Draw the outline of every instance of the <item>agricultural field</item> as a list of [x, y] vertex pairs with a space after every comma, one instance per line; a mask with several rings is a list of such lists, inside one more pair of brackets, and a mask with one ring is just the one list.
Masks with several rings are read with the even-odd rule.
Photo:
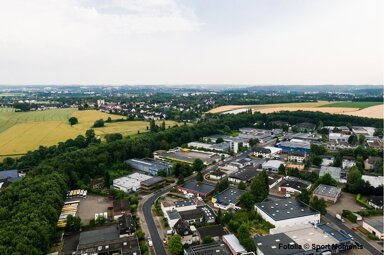
[[357, 108], [362, 109], [367, 108], [369, 107], [384, 104], [381, 102], [355, 102], [349, 101], [351, 102], [338, 102], [327, 104], [320, 107], [335, 107], [352, 108]]
[[379, 102], [339, 102], [317, 101], [319, 102], [299, 103], [271, 104], [263, 105], [230, 105], [218, 107], [209, 111], [211, 113], [221, 113], [251, 108], [254, 112], [269, 113], [284, 111], [296, 111], [300, 110], [311, 111], [317, 111], [326, 113], [350, 115], [362, 117], [366, 117], [384, 119], [384, 105]]
[[[60, 109], [32, 112], [16, 112], [12, 109], [0, 108], [0, 157], [4, 157], [7, 155], [18, 155], [26, 153], [27, 151], [37, 149], [39, 145], [48, 146], [56, 144], [61, 141], [76, 137], [78, 135], [84, 135], [86, 130], [91, 128], [94, 122], [99, 119], [106, 120], [109, 116], [112, 119], [120, 119], [124, 116], [113, 115], [104, 113], [94, 110], [79, 111], [72, 108]], [[127, 121], [123, 122], [119, 122], [105, 123], [105, 127], [95, 128], [95, 134], [102, 138], [107, 134], [112, 133], [121, 133], [125, 136], [135, 134], [139, 131], [146, 132], [149, 123], [145, 121]], [[72, 116], [76, 117], [79, 121], [78, 125], [70, 126], [68, 119]], [[177, 123], [173, 121], [166, 121], [166, 126], [172, 126]]]

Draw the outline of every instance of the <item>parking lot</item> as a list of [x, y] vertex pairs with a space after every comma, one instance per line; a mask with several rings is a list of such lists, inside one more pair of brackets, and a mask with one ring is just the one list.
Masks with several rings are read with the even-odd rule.
[[81, 219], [84, 225], [88, 225], [90, 220], [95, 218], [95, 213], [97, 213], [106, 212], [108, 207], [112, 205], [112, 201], [111, 201], [106, 197], [88, 194], [87, 198], [74, 198], [68, 199], [65, 201], [70, 201], [79, 200], [80, 202], [78, 209], [77, 214]]
[[354, 212], [360, 210], [361, 206], [355, 201], [355, 195], [343, 192], [342, 193], [342, 194], [336, 203], [336, 204], [328, 206], [327, 209], [328, 212], [332, 215], [341, 214], [342, 212], [342, 210], [348, 210]]

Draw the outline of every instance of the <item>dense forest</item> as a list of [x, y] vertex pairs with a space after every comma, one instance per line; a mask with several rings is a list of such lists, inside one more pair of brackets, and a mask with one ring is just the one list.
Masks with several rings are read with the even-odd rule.
[[382, 127], [383, 123], [379, 120], [331, 114], [307, 112], [288, 112], [281, 114], [277, 113], [268, 115], [258, 113], [254, 114], [246, 113], [235, 115], [206, 115], [202, 121], [193, 125], [183, 125], [156, 132], [145, 133], [131, 138], [102, 143], [96, 138], [92, 130], [87, 131], [86, 135], [71, 139], [56, 146], [46, 147], [41, 147], [37, 150], [29, 153], [17, 160], [6, 158], [0, 166], [0, 169], [25, 168], [29, 167], [33, 169], [28, 176], [12, 184], [0, 193], [0, 254], [42, 254], [46, 253], [55, 232], [55, 225], [63, 203], [67, 188], [85, 187], [89, 184], [90, 178], [104, 176], [113, 164], [135, 157], [149, 157], [154, 150], [172, 148], [198, 139], [204, 136], [220, 133], [228, 133], [239, 128], [252, 126], [258, 122], [268, 123], [274, 120], [284, 120], [293, 124], [308, 121], [321, 121], [326, 125], [344, 125], [348, 122], [352, 125], [364, 125]]

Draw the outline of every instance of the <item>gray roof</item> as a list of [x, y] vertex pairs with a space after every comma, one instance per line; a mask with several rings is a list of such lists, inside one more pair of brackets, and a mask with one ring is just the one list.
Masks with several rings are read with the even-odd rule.
[[368, 201], [368, 202], [380, 207], [384, 206], [383, 205], [383, 196], [372, 196]]
[[180, 212], [178, 212], [175, 210], [169, 210], [171, 211], [166, 211], [166, 212], [168, 216], [171, 220], [178, 219], [182, 218], [181, 217], [179, 213]]
[[206, 205], [202, 205], [204, 206], [198, 206], [198, 208], [202, 210], [204, 214], [204, 219], [207, 221], [214, 221], [216, 219], [216, 215], [212, 209], [208, 206]]
[[164, 161], [150, 158], [146, 158], [140, 159], [134, 158], [136, 159], [130, 159], [125, 161], [125, 163], [134, 165], [138, 164], [147, 165], [160, 170], [163, 169], [167, 169], [173, 166], [169, 163]]
[[255, 204], [257, 208], [265, 213], [274, 220], [277, 221], [313, 215], [319, 214], [319, 212], [311, 208], [298, 200], [293, 198], [289, 199], [285, 199], [278, 201], [269, 201]]
[[338, 181], [340, 179], [341, 169], [342, 168], [337, 167], [325, 166], [321, 166], [321, 168], [319, 174], [320, 177], [328, 173], [329, 175], [330, 173], [331, 177]]
[[178, 201], [174, 202], [176, 208], [181, 207], [195, 205], [197, 204], [191, 199], [187, 199], [187, 200]]
[[340, 242], [344, 241], [351, 240], [351, 238], [345, 234], [344, 234], [340, 231], [336, 229], [332, 226], [330, 224], [322, 223], [320, 224], [318, 224], [317, 227], [322, 230], [326, 233], [328, 234]]
[[336, 197], [341, 191], [341, 189], [333, 186], [321, 184], [314, 190], [313, 194], [315, 194], [323, 196]]
[[199, 232], [200, 236], [202, 239], [207, 236], [214, 237], [220, 237], [227, 234], [227, 233], [222, 225], [210, 225], [202, 227], [201, 227], [196, 230]]
[[209, 183], [205, 182], [190, 181], [185, 183], [180, 187], [200, 193], [207, 194], [214, 191], [215, 187], [215, 186]]
[[[278, 234], [262, 236], [255, 237], [254, 240], [256, 247], [264, 253], [262, 254], [271, 255], [289, 255], [300, 254], [304, 253], [304, 250], [292, 239], [285, 234], [283, 233], [278, 233]], [[282, 246], [285, 245], [292, 245], [292, 249], [284, 249]]]
[[84, 245], [91, 244], [99, 242], [114, 240], [119, 238], [119, 230], [117, 225], [113, 225], [111, 226], [105, 227], [89, 231], [82, 232], [80, 233], [79, 242], [79, 246]]
[[383, 234], [384, 224], [384, 220], [383, 216], [379, 216], [381, 217], [364, 218], [364, 222], [368, 223], [369, 225], [379, 231], [380, 231], [381, 234]]
[[166, 179], [165, 178], [160, 176], [156, 176], [141, 182], [140, 184], [144, 186], [151, 186], [162, 182]]
[[236, 172], [229, 175], [230, 178], [238, 179], [245, 182], [248, 181], [249, 181], [255, 177], [259, 172], [258, 172], [256, 167], [252, 166], [248, 166], [236, 171]]
[[302, 141], [304, 142], [292, 141], [284, 141], [279, 144], [279, 147], [284, 147], [297, 148], [308, 149], [309, 151], [310, 147], [310, 143], [308, 142]]
[[6, 170], [4, 171], [0, 171], [0, 180], [9, 180], [7, 181], [12, 182], [18, 179], [19, 179], [18, 170]]
[[196, 208], [196, 209], [185, 211], [180, 211], [179, 213], [181, 217], [182, 220], [195, 220], [202, 219], [204, 217], [204, 213], [201, 208]]
[[211, 243], [195, 245], [189, 247], [184, 250], [184, 254], [189, 255], [231, 255], [231, 253], [225, 244], [221, 242], [213, 242], [215, 243]]
[[218, 203], [222, 204], [227, 205], [231, 203], [236, 205], [239, 201], [240, 196], [246, 191], [235, 188], [229, 187], [221, 193], [219, 195], [219, 199]]
[[121, 255], [140, 255], [141, 253], [138, 240], [136, 236], [127, 236], [129, 237], [118, 238], [113, 240], [105, 241], [101, 241], [97, 243], [84, 245], [79, 245], [77, 250], [75, 254], [79, 255], [84, 254], [111, 254], [117, 250], [119, 250]]
[[306, 183], [306, 182], [299, 179], [291, 179], [287, 180], [284, 180], [280, 185], [280, 187], [287, 187], [295, 189], [299, 191], [304, 188], [305, 189], [307, 189], [310, 184]]

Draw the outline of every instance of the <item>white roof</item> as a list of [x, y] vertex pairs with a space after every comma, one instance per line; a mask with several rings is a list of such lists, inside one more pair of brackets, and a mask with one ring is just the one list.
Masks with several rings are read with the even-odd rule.
[[117, 179], [113, 180], [113, 185], [115, 186], [124, 188], [129, 189], [136, 188], [140, 187], [140, 183], [143, 181], [153, 178], [152, 176], [147, 175], [139, 173], [134, 173], [132, 174], [127, 176], [121, 177]]
[[372, 186], [376, 188], [377, 187], [381, 185], [383, 185], [384, 181], [384, 177], [382, 176], [376, 176], [362, 175], [362, 179], [365, 181], [368, 181], [371, 185]]
[[227, 234], [229, 235], [225, 235], [222, 237], [230, 247], [231, 248], [236, 252], [234, 253], [241, 253], [246, 252], [246, 249], [242, 246], [237, 238], [234, 234]]
[[271, 147], [267, 146], [266, 148], [265, 146], [265, 149], [269, 149], [271, 152], [271, 154], [275, 154], [283, 150], [280, 148], [275, 147]]
[[279, 160], [270, 160], [268, 161], [263, 163], [262, 166], [264, 168], [279, 168], [281, 164], [283, 164], [285, 163]]

